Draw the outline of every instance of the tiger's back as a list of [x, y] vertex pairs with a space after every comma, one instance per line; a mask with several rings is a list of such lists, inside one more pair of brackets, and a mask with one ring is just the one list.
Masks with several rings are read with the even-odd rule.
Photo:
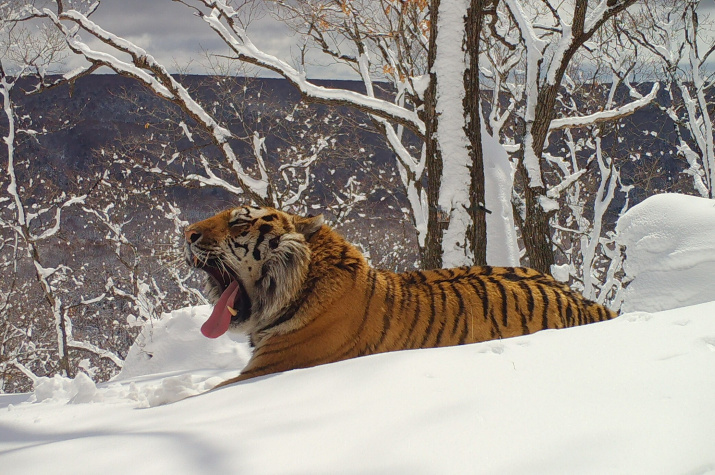
[[[397, 273], [371, 268], [357, 249], [317, 218], [301, 218], [268, 208], [251, 208], [247, 213], [252, 227], [232, 234], [230, 225], [224, 253], [241, 249], [242, 261], [232, 267], [226, 264], [231, 256], [223, 255], [223, 266], [241, 282], [223, 292], [238, 301], [255, 303], [240, 315], [235, 326], [248, 334], [255, 347], [252, 358], [239, 376], [221, 385], [262, 375], [338, 361], [355, 357], [396, 350], [450, 346], [529, 334], [543, 329], [567, 327], [606, 320], [616, 316], [613, 312], [584, 298], [553, 278], [528, 268], [470, 267]], [[187, 228], [187, 238], [196, 239], [196, 233], [216, 235], [217, 224], [230, 223], [233, 213], [219, 219], [220, 215]], [[270, 314], [254, 318], [256, 302], [272, 300], [286, 302]], [[276, 284], [284, 273], [295, 277], [288, 296]], [[252, 272], [241, 274], [241, 265]], [[289, 266], [305, 266], [299, 271]], [[209, 268], [209, 274], [219, 272]]]

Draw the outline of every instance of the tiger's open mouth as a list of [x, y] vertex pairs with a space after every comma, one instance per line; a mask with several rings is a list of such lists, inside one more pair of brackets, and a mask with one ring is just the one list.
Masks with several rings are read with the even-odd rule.
[[239, 323], [247, 319], [250, 315], [250, 301], [243, 286], [237, 276], [218, 264], [217, 260], [209, 259], [203, 262], [194, 257], [192, 265], [206, 272], [210, 277], [220, 296], [214, 307], [210, 316], [201, 329], [202, 334], [209, 338], [216, 338], [224, 334], [232, 323]]

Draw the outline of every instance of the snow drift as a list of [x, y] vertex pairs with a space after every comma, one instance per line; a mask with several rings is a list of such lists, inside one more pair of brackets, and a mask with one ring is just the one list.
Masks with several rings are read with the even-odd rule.
[[616, 228], [618, 244], [625, 247], [626, 258], [624, 268], [629, 284], [625, 292], [622, 310], [627, 312], [637, 310], [653, 312], [706, 302], [715, 300], [715, 200], [679, 194], [663, 194], [650, 197], [634, 207], [621, 217]]

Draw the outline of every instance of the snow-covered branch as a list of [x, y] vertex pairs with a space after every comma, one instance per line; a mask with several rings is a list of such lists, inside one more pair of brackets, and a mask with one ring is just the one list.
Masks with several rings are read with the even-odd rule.
[[584, 127], [594, 125], [603, 122], [618, 120], [633, 114], [638, 110], [650, 104], [656, 97], [660, 87], [659, 83], [653, 83], [651, 92], [644, 96], [636, 100], [613, 109], [601, 111], [588, 115], [577, 117], [566, 117], [552, 120], [550, 124], [550, 130], [553, 131], [562, 129]]
[[[659, 61], [662, 72], [669, 82], [666, 88], [670, 99], [670, 105], [658, 105], [674, 123], [677, 140], [676, 149], [689, 166], [684, 172], [692, 177], [694, 187], [703, 197], [715, 198], [715, 130], [713, 123], [712, 105], [708, 96], [713, 85], [712, 65], [704, 60], [715, 50], [715, 40], [701, 32], [712, 30], [713, 24], [710, 19], [697, 13], [701, 0], [685, 0], [669, 4], [647, 4], [631, 21], [632, 28], [623, 28], [622, 32], [633, 44], [651, 51]], [[639, 94], [632, 87], [633, 95]]]
[[88, 351], [95, 354], [101, 358], [107, 359], [111, 361], [119, 368], [123, 368], [123, 360], [114, 353], [108, 350], [103, 349], [98, 347], [97, 346], [87, 342], [72, 340], [68, 341], [68, 346], [72, 348]]
[[[199, 0], [206, 6], [212, 9], [211, 14], [201, 16], [209, 25], [236, 54], [240, 60], [274, 71], [284, 77], [302, 93], [306, 100], [324, 103], [337, 106], [351, 106], [366, 113], [384, 118], [395, 122], [408, 128], [420, 137], [424, 136], [425, 128], [423, 121], [418, 117], [417, 113], [389, 102], [351, 91], [338, 89], [333, 89], [315, 85], [306, 79], [305, 74], [300, 72], [284, 61], [257, 48], [250, 39], [244, 30], [235, 19], [237, 12], [223, 0]], [[226, 22], [228, 28], [222, 21]]]
[[[67, 43], [74, 52], [81, 55], [94, 64], [100, 64], [109, 67], [118, 73], [137, 79], [158, 95], [175, 103], [207, 131], [232, 168], [241, 190], [259, 203], [269, 204], [270, 190], [267, 182], [261, 179], [255, 179], [246, 173], [229, 142], [231, 134], [227, 129], [220, 125], [195, 101], [181, 84], [172, 77], [165, 68], [143, 49], [126, 40], [108, 32], [79, 12], [71, 10], [58, 15], [48, 9], [43, 9], [44, 14], [53, 21], [66, 36]], [[114, 55], [94, 50], [84, 43], [74, 31], [65, 27], [61, 20], [72, 20], [86, 31], [119, 52], [127, 54], [132, 58], [132, 63], [120, 60]]]

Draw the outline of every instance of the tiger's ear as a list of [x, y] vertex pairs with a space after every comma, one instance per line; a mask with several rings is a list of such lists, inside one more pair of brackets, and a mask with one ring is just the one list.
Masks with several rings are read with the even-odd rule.
[[294, 224], [297, 232], [301, 233], [305, 236], [306, 240], [309, 240], [315, 232], [316, 232], [321, 228], [324, 223], [324, 218], [322, 214], [321, 215], [306, 217], [294, 216]]

